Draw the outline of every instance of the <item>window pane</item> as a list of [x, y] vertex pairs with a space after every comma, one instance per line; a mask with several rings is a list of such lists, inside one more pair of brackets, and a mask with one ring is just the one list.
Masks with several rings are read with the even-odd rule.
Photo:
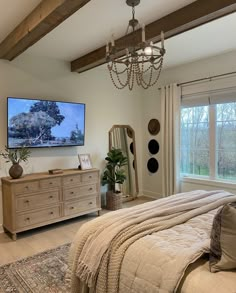
[[236, 103], [228, 103], [224, 104], [218, 104], [216, 108], [217, 112], [216, 131], [216, 144], [217, 166], [217, 177], [223, 179], [227, 179], [236, 180]]
[[202, 107], [183, 108], [181, 111], [181, 172], [187, 174], [192, 174], [205, 176], [209, 176], [209, 106], [200, 106]]

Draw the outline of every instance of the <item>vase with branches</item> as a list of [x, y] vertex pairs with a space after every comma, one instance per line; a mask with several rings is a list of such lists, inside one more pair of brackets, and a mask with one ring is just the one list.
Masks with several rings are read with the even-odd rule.
[[11, 162], [12, 164], [12, 165], [9, 170], [9, 172], [10, 176], [14, 179], [20, 178], [23, 172], [23, 169], [19, 163], [23, 161], [26, 162], [30, 156], [30, 152], [31, 153], [29, 149], [24, 147], [17, 149], [8, 149], [5, 145], [5, 152], [1, 151], [0, 154], [6, 161], [7, 162]]

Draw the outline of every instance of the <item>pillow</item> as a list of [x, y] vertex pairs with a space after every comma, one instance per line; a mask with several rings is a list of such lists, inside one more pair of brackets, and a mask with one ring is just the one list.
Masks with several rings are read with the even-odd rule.
[[217, 213], [214, 219], [213, 224], [211, 235], [210, 254], [209, 265], [210, 263], [210, 271], [215, 272], [223, 270], [229, 270], [236, 269], [236, 202], [224, 205]]

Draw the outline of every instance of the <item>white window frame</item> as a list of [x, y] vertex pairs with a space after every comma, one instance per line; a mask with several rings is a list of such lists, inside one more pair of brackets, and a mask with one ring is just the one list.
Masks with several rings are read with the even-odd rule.
[[209, 105], [209, 178], [215, 180], [216, 180], [216, 138], [216, 105]]
[[[180, 172], [180, 177], [182, 178], [186, 178], [186, 177], [190, 178], [195, 179], [211, 180], [215, 182], [230, 183], [236, 184], [236, 180], [224, 179], [219, 179], [217, 176], [217, 151], [216, 130], [216, 108], [217, 104], [212, 104], [214, 105], [208, 105], [209, 109], [209, 176], [199, 175], [188, 173], [184, 173]], [[182, 141], [181, 136], [179, 140]], [[180, 137], [181, 135], [182, 135], [180, 131]], [[181, 109], [183, 108], [182, 106]]]
[[192, 184], [195, 180], [204, 184], [204, 182], [212, 182], [213, 185], [217, 186], [217, 184], [223, 186], [231, 185], [236, 186], [236, 181], [234, 180], [223, 179], [217, 178], [217, 165], [216, 161], [217, 157], [216, 145], [217, 147], [216, 136], [216, 105], [222, 103], [222, 95], [224, 98], [224, 103], [236, 102], [236, 75], [231, 76], [227, 76], [219, 78], [210, 79], [204, 82], [188, 84], [181, 87], [182, 95], [182, 107], [191, 107], [207, 105], [209, 106], [209, 151], [210, 155], [209, 160], [209, 176], [191, 174], [187, 173], [180, 173], [180, 177], [182, 182], [187, 182], [190, 180]]

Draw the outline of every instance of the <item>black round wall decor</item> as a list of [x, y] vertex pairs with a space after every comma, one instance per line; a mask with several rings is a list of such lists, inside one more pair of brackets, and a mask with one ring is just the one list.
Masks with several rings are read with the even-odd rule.
[[149, 171], [149, 172], [154, 173], [158, 171], [159, 165], [158, 161], [154, 158], [151, 158], [148, 160], [147, 167]]
[[132, 154], [134, 153], [133, 144], [133, 142], [131, 142], [130, 145], [130, 150]]
[[148, 129], [150, 134], [153, 135], [157, 135], [159, 133], [160, 129], [160, 124], [158, 120], [156, 119], [151, 119], [148, 124]]
[[152, 154], [157, 154], [159, 151], [159, 143], [154, 139], [153, 139], [149, 141], [148, 146], [149, 152]]

